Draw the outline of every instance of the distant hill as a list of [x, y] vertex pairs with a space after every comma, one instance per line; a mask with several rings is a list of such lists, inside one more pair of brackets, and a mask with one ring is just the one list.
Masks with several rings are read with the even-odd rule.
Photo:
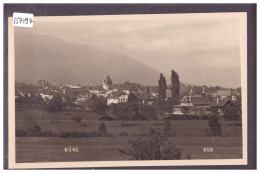
[[15, 31], [15, 73], [17, 82], [21, 82], [32, 83], [38, 80], [46, 80], [52, 83], [72, 83], [95, 84], [101, 84], [105, 74], [106, 73], [111, 76], [112, 82], [117, 83], [122, 83], [127, 80], [145, 85], [157, 85], [159, 77], [159, 72], [154, 69], [131, 58], [126, 55], [113, 51], [85, 44], [80, 44], [66, 41], [57, 38], [23, 30]]

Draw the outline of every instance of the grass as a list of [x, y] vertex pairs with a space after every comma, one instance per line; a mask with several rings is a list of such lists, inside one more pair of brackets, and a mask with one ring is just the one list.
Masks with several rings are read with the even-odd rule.
[[[102, 121], [106, 125], [107, 132], [115, 137], [60, 138], [54, 137], [26, 137], [16, 138], [16, 156], [17, 162], [71, 161], [89, 161], [124, 160], [128, 160], [128, 157], [119, 153], [118, 149], [123, 147], [127, 144], [128, 140], [138, 135], [147, 136], [149, 135], [151, 127], [164, 128], [165, 121], [161, 120], [162, 119], [151, 121], [125, 121], [122, 127], [122, 121], [103, 121], [98, 120], [98, 116], [90, 111], [78, 111], [69, 113], [65, 112], [61, 112], [56, 115], [54, 120], [50, 120], [54, 113], [49, 113], [39, 110], [23, 110], [16, 112], [16, 127], [23, 129], [25, 117], [29, 115], [35, 117], [38, 123], [41, 127], [41, 132], [49, 131], [53, 128], [56, 133], [63, 132], [69, 132], [74, 131], [90, 133], [94, 131], [98, 131], [98, 127]], [[183, 149], [182, 155], [185, 159], [186, 154], [190, 154], [192, 159], [205, 159], [238, 158], [242, 158], [242, 127], [238, 125], [232, 126], [230, 121], [223, 120], [220, 120], [222, 127], [222, 137], [207, 137], [209, 126], [208, 128], [207, 120], [176, 120], [170, 121], [173, 131], [176, 132], [176, 137], [171, 137], [170, 139], [175, 144]], [[69, 146], [79, 146], [79, 153], [64, 153], [64, 147]], [[203, 147], [214, 147], [214, 152], [210, 153], [203, 153]], [[80, 123], [76, 122], [72, 119], [75, 115], [83, 119]], [[122, 131], [127, 133], [129, 136], [119, 136]]]
[[[40, 162], [67, 161], [103, 161], [130, 160], [127, 156], [119, 154], [118, 148], [123, 148], [131, 137], [119, 137], [113, 138], [109, 137], [87, 138], [79, 138], [76, 140], [69, 138], [50, 138], [32, 137], [28, 138], [24, 137], [22, 138], [17, 138], [16, 142], [17, 148], [16, 153], [17, 157], [16, 158], [18, 163], [23, 162]], [[241, 137], [228, 137], [223, 140], [223, 137], [211, 137], [207, 138], [199, 137], [173, 137], [169, 139], [183, 149], [182, 157], [185, 159], [186, 154], [190, 154], [192, 159], [212, 159], [219, 158], [217, 159], [234, 158], [242, 158], [241, 141]], [[69, 153], [64, 152], [64, 146], [77, 146], [79, 149], [79, 153], [75, 152]], [[203, 147], [214, 147], [214, 152], [208, 153], [203, 152]]]

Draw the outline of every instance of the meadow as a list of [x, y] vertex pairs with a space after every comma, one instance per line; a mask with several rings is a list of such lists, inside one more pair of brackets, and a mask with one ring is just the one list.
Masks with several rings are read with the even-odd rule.
[[[90, 161], [123, 160], [130, 160], [128, 156], [120, 154], [119, 149], [125, 147], [130, 139], [136, 138], [137, 136], [141, 136], [145, 137], [149, 136], [150, 130], [152, 127], [163, 128], [165, 125], [165, 121], [160, 119], [151, 121], [125, 121], [122, 127], [122, 121], [112, 120], [114, 121], [104, 121], [98, 120], [98, 116], [90, 111], [61, 112], [56, 114], [52, 113], [48, 113], [40, 110], [21, 110], [16, 112], [16, 128], [23, 129], [24, 125], [25, 117], [32, 116], [36, 119], [41, 128], [42, 132], [54, 129], [56, 133], [76, 131], [81, 132], [89, 132], [98, 131], [98, 127], [102, 121], [106, 125], [107, 131], [113, 137], [91, 137], [73, 138], [51, 137], [16, 137], [16, 162], [41, 162], [64, 161]], [[174, 137], [170, 137], [169, 140], [182, 149], [182, 159], [186, 159], [186, 155], [190, 155], [191, 159], [217, 159], [240, 158], [242, 157], [242, 134], [241, 123], [237, 122], [232, 125], [232, 122], [221, 119], [220, 121], [222, 125], [222, 137], [214, 137], [210, 136], [209, 128], [206, 120], [171, 120], [170, 122], [172, 129], [176, 134]], [[80, 152], [65, 152], [64, 149], [67, 146], [77, 146]], [[79, 116], [83, 120], [79, 123], [72, 119], [74, 116]], [[202, 150], [206, 147], [214, 148], [212, 152], [205, 152]], [[126, 132], [128, 136], [121, 136], [120, 132]]]

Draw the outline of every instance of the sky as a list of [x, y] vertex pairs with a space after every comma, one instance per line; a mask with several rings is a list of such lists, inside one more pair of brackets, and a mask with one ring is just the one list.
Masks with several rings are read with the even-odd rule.
[[169, 78], [172, 68], [179, 74], [181, 82], [189, 84], [202, 85], [230, 87], [240, 87], [241, 83], [240, 74], [240, 22], [237, 18], [229, 17], [222, 18], [208, 17], [176, 17], [176, 16], [164, 18], [162, 14], [160, 17], [139, 18], [137, 17], [132, 18], [122, 17], [118, 20], [114, 15], [104, 20], [72, 20], [68, 21], [64, 20], [42, 21], [35, 21], [32, 31], [46, 35], [48, 35], [69, 41], [79, 43], [83, 43], [119, 52], [125, 54], [130, 57], [159, 71]]

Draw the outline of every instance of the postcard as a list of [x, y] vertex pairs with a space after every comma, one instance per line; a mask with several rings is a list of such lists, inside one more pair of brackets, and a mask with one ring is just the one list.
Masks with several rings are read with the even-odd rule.
[[[8, 130], [9, 168], [71, 168], [94, 167], [168, 166], [213, 165], [247, 165], [247, 159], [247, 12], [230, 12], [228, 13], [193, 13], [171, 14], [104, 15], [82, 16], [34, 16], [32, 20], [19, 20], [9, 17], [8, 38]], [[12, 25], [12, 22], [32, 22], [29, 27]]]

